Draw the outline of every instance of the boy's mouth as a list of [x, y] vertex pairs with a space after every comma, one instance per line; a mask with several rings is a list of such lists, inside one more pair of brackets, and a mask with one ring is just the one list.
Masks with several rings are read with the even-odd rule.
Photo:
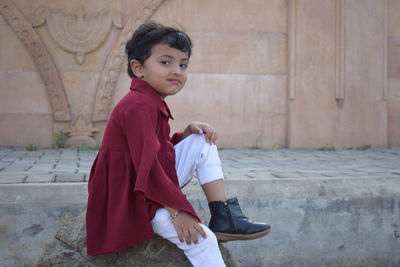
[[176, 84], [181, 84], [181, 81], [177, 79], [168, 79], [169, 82]]

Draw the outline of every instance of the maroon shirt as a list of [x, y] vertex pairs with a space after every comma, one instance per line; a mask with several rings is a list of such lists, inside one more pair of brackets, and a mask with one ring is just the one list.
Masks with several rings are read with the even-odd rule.
[[88, 187], [89, 193], [86, 218], [87, 236], [87, 251], [88, 255], [116, 253], [124, 249], [138, 244], [152, 238], [153, 234], [151, 223], [157, 209], [167, 206], [190, 213], [200, 221], [193, 208], [179, 187], [175, 166], [175, 154], [174, 145], [182, 139], [182, 134], [175, 134], [173, 138], [169, 138], [170, 130], [168, 120], [172, 117], [167, 105], [149, 84], [139, 79], [133, 79], [130, 92], [118, 103], [112, 112], [106, 128], [101, 147], [91, 169]]

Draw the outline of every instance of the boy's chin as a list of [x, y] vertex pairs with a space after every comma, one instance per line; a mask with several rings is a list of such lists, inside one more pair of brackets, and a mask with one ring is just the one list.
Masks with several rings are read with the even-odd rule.
[[168, 95], [173, 96], [171, 95], [176, 95], [178, 93], [182, 90], [182, 88], [178, 90], [171, 91]]

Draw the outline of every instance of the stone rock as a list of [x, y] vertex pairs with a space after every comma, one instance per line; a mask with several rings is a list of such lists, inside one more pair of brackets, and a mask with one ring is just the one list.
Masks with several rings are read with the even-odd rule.
[[[166, 240], [156, 236], [151, 240], [117, 254], [102, 255], [96, 256], [88, 256], [86, 253], [86, 236], [85, 212], [70, 221], [59, 229], [54, 238], [50, 239], [45, 248], [44, 252], [35, 267], [48, 267], [52, 266], [67, 267], [76, 266], [103, 267], [115, 266], [122, 267], [126, 266], [139, 267], [153, 266], [168, 267], [181, 267], [192, 266], [181, 250], [171, 243]], [[241, 265], [221, 243], [219, 246], [225, 262], [228, 267], [240, 267]]]

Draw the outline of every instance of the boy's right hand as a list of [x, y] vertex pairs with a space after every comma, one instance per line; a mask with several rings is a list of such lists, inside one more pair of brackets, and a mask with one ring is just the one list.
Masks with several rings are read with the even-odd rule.
[[198, 238], [197, 234], [200, 233], [200, 234], [203, 238], [207, 238], [205, 231], [203, 229], [197, 221], [193, 216], [186, 212], [181, 211], [172, 222], [173, 225], [176, 231], [177, 231], [178, 237], [181, 243], [186, 242], [189, 246], [193, 240], [194, 245], [198, 243]]

